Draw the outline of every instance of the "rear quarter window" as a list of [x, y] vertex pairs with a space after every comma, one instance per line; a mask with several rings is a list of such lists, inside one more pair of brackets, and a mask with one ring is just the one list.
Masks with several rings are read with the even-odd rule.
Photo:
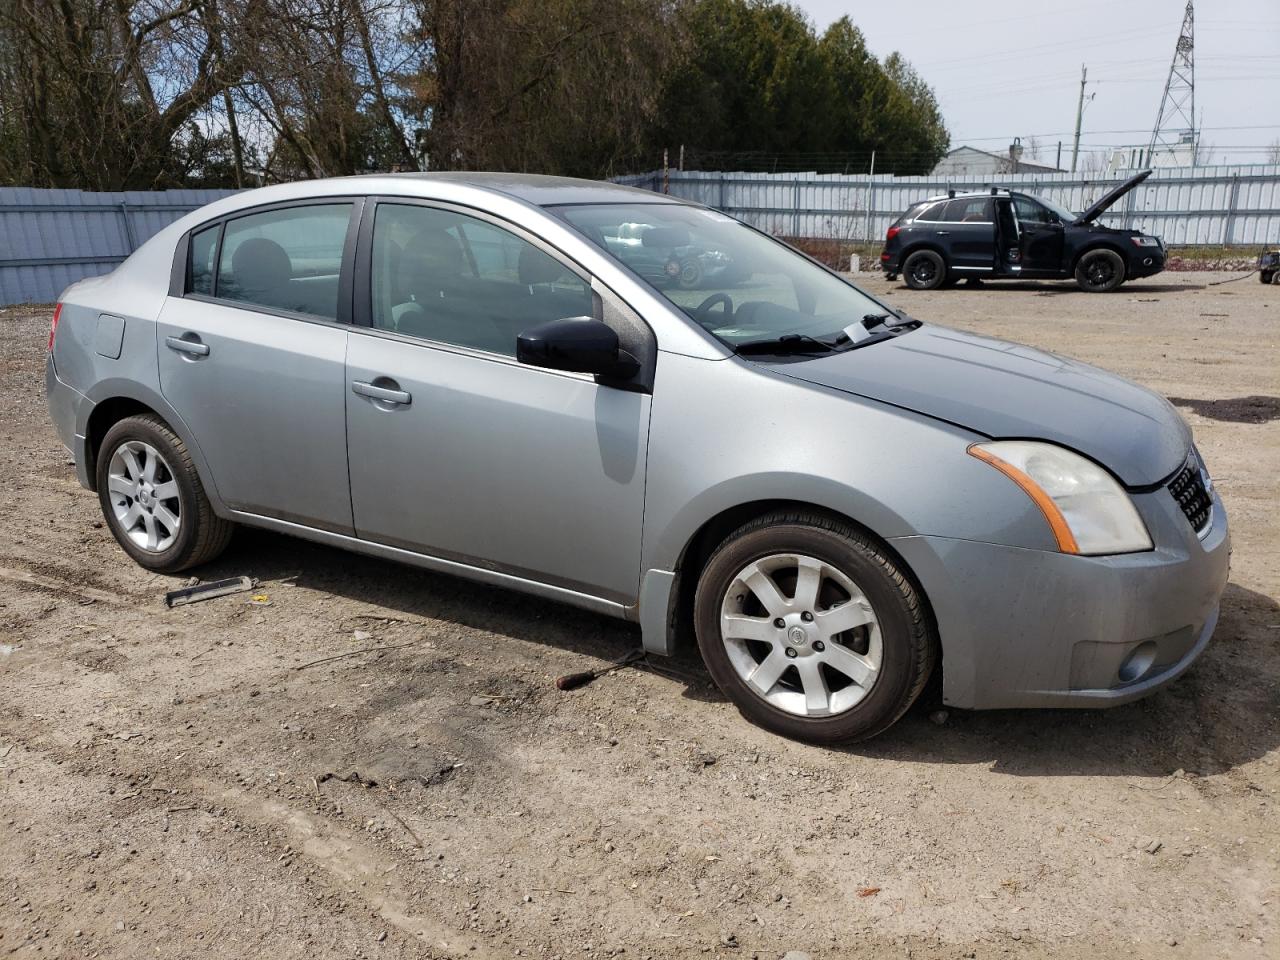
[[189, 258], [187, 274], [187, 293], [211, 295], [213, 291], [214, 260], [220, 224], [200, 231], [192, 235], [189, 247]]

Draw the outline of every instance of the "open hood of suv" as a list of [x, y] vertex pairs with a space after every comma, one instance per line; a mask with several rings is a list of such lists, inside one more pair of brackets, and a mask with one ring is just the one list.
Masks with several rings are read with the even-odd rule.
[[1074, 449], [1106, 467], [1128, 487], [1145, 486], [1162, 481], [1184, 465], [1192, 440], [1186, 423], [1168, 401], [1145, 388], [1090, 365], [1017, 344], [927, 324], [911, 332], [860, 348], [775, 367], [775, 371], [795, 378], [927, 415], [996, 439], [1042, 439]]
[[1107, 192], [1076, 218], [1074, 222], [1078, 224], [1085, 224], [1093, 221], [1136, 186], [1144, 181], [1151, 175], [1152, 171], [1148, 169], [1140, 172]]

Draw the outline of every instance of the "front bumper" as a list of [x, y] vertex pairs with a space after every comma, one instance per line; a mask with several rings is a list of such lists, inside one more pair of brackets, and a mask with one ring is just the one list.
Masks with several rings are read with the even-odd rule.
[[944, 702], [957, 707], [975, 709], [1037, 707], [1102, 707], [1127, 703], [1159, 689], [1187, 670], [1206, 647], [1217, 622], [1219, 602], [1227, 581], [1230, 545], [1226, 516], [1216, 492], [1211, 526], [1198, 538], [1166, 488], [1133, 496], [1157, 547], [1150, 552], [1104, 557], [1082, 557], [969, 541], [930, 537], [905, 537], [891, 541], [920, 580], [935, 612], [942, 642]]
[[1163, 271], [1166, 265], [1167, 253], [1163, 246], [1157, 247], [1140, 247], [1130, 254], [1128, 269], [1128, 279], [1147, 277]]

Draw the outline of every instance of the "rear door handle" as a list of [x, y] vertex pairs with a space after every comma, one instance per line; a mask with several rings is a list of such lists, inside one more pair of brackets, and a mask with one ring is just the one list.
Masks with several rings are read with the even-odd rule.
[[950, 231], [935, 231], [935, 236], [944, 236], [949, 235]]
[[409, 405], [412, 399], [411, 394], [406, 391], [376, 385], [372, 383], [360, 381], [352, 381], [352, 391], [358, 395], [391, 404]]
[[189, 334], [184, 337], [178, 337], [170, 336], [165, 338], [166, 345], [173, 350], [195, 356], [201, 357], [209, 355], [210, 347], [202, 342], [193, 334]]

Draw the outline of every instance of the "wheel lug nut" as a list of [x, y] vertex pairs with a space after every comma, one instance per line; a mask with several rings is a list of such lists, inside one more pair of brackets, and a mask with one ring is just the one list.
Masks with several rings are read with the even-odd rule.
[[801, 619], [806, 622], [811, 622], [814, 620], [814, 616], [812, 612], [806, 611], [801, 614]]
[[786, 625], [784, 618], [776, 618], [774, 621], [774, 626], [779, 629], [784, 629]]
[[822, 652], [825, 648], [825, 644], [821, 641], [815, 641], [812, 645], [814, 650], [817, 652]]
[[795, 648], [787, 647], [785, 651], [785, 655], [789, 658], [796, 658], [798, 654]]

